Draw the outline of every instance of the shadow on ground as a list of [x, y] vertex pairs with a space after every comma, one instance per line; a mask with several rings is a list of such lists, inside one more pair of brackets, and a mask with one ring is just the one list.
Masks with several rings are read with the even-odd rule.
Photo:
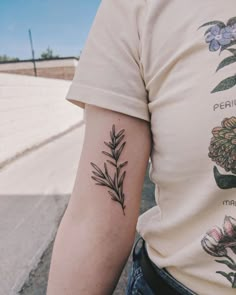
[[[49, 246], [43, 255], [39, 264], [37, 268], [33, 271], [31, 273], [28, 280], [24, 285], [22, 289], [19, 294], [22, 295], [46, 295], [46, 291], [48, 276], [53, 245], [54, 240]], [[150, 164], [149, 164], [146, 172], [145, 179], [143, 187], [141, 204], [140, 211], [140, 215], [144, 212], [155, 205], [154, 194], [154, 184], [150, 181], [149, 176], [149, 170]], [[120, 278], [119, 282], [116, 289], [112, 295], [124, 295], [127, 283], [128, 273], [131, 266], [131, 254], [130, 256]]]

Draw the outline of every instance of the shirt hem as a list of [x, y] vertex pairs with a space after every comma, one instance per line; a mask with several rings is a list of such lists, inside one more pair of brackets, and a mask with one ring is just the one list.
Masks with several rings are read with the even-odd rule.
[[127, 96], [120, 95], [113, 92], [108, 91], [98, 88], [80, 84], [76, 83], [73, 83], [70, 88], [67, 94], [65, 99], [74, 104], [82, 108], [85, 108], [85, 103], [89, 104], [115, 111], [128, 115], [150, 122], [150, 115], [148, 109], [148, 105], [143, 102], [131, 97]]

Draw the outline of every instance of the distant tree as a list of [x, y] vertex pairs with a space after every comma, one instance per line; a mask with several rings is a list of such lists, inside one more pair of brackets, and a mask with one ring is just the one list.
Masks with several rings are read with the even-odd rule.
[[14, 57], [10, 57], [5, 54], [4, 55], [0, 55], [0, 62], [14, 61], [18, 61], [21, 59]]
[[41, 59], [49, 59], [58, 58], [59, 56], [60, 55], [55, 55], [54, 56], [53, 51], [48, 45], [48, 49], [47, 47], [46, 51], [42, 52], [41, 55]]

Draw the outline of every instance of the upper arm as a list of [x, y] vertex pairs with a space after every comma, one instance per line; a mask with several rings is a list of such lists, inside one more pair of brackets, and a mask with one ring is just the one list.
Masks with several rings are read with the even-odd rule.
[[[73, 190], [70, 201], [60, 226], [55, 243], [51, 265], [49, 289], [48, 294], [66, 294], [69, 289], [71, 294], [112, 294], [120, 275], [129, 255], [134, 239], [137, 220], [139, 212], [141, 194], [146, 170], [151, 149], [151, 135], [148, 121], [106, 109], [86, 104], [85, 109], [85, 136]], [[118, 178], [116, 177], [119, 169]]]
[[104, 224], [108, 225], [107, 231], [112, 222], [121, 226], [128, 226], [134, 232], [139, 212], [140, 200], [145, 174], [151, 150], [151, 140], [150, 123], [144, 120], [106, 109], [86, 104], [85, 109], [86, 114], [85, 118], [86, 122], [84, 142], [73, 191], [69, 205], [68, 210], [74, 218], [91, 223], [95, 222], [99, 228], [99, 223], [104, 229]]

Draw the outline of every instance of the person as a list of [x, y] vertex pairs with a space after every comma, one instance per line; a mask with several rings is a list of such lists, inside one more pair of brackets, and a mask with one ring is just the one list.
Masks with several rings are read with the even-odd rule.
[[[235, 1], [208, 0], [204, 1], [184, 0], [161, 1], [147, 0], [103, 0], [100, 4], [76, 70], [75, 76], [65, 99], [85, 110], [85, 134], [83, 146], [72, 194], [67, 209], [59, 227], [54, 246], [48, 283], [47, 295], [78, 295], [113, 294], [121, 273], [132, 249], [136, 228], [141, 238], [132, 250], [133, 260], [126, 294], [166, 294], [234, 295], [236, 286], [236, 117], [236, 78], [235, 74], [236, 50], [236, 30]], [[151, 162], [149, 175], [155, 186], [156, 205], [138, 218], [142, 188], [149, 158]]]

